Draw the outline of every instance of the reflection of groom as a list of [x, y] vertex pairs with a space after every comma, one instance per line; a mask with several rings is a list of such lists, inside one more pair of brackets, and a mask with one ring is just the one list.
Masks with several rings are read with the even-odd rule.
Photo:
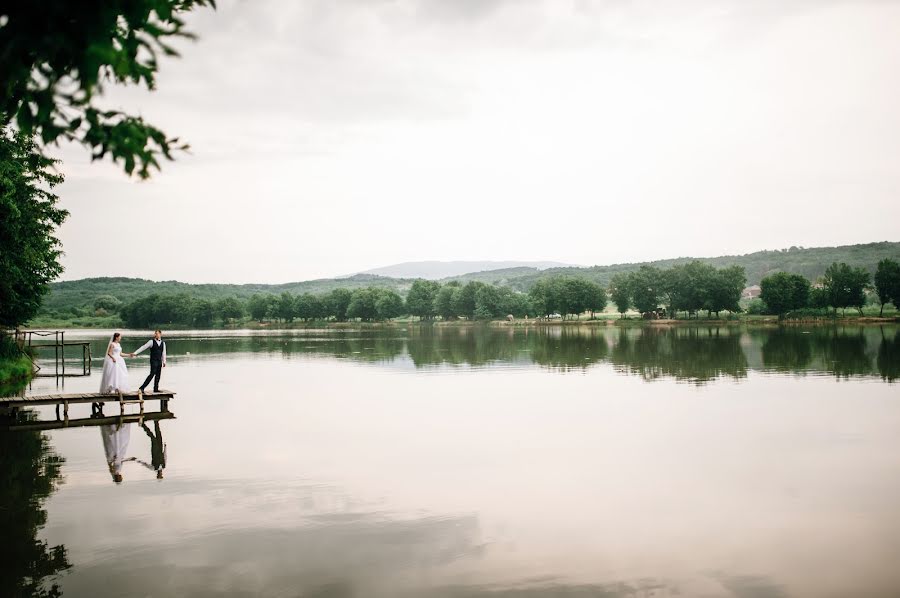
[[150, 373], [141, 386], [139, 391], [143, 392], [152, 379], [154, 379], [154, 385], [153, 392], [159, 392], [159, 383], [161, 375], [161, 370], [166, 364], [166, 347], [165, 342], [161, 340], [161, 332], [158, 328], [154, 333], [153, 338], [146, 343], [134, 352], [134, 356], [148, 349], [150, 350]]
[[158, 420], [154, 420], [155, 435], [145, 423], [141, 422], [141, 426], [151, 441], [151, 463], [149, 464], [140, 460], [135, 461], [156, 472], [156, 476], [159, 480], [163, 478], [163, 471], [166, 466], [166, 446], [161, 435], [160, 424]]

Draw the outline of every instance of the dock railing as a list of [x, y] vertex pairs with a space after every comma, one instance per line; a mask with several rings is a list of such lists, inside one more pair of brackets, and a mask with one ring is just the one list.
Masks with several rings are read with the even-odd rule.
[[[77, 377], [90, 375], [92, 358], [91, 345], [89, 341], [65, 341], [65, 330], [39, 330], [17, 329], [6, 333], [14, 338], [14, 342], [24, 353], [30, 357], [37, 371], [36, 377]], [[79, 347], [81, 355], [81, 372], [66, 373], [66, 347]], [[37, 361], [40, 357], [40, 351], [48, 349], [53, 348], [54, 369], [53, 373], [43, 372]]]

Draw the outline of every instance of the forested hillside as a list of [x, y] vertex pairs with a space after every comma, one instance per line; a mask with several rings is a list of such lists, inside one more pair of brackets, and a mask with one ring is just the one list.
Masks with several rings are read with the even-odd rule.
[[[865, 268], [873, 275], [877, 264], [883, 258], [900, 259], [900, 242], [879, 242], [874, 243], [835, 247], [811, 248], [792, 247], [788, 249], [756, 252], [737, 256], [722, 256], [710, 258], [696, 258], [688, 257], [660, 260], [644, 263], [662, 268], [688, 263], [695, 260], [718, 267], [738, 265], [745, 268], [748, 285], [757, 285], [766, 275], [780, 271], [801, 275], [813, 281], [824, 274], [826, 268], [833, 262], [844, 262], [851, 266]], [[538, 271], [530, 268], [521, 268], [475, 273], [454, 278], [461, 281], [475, 280], [511, 286], [516, 290], [527, 291], [537, 280], [560, 275], [584, 277], [606, 286], [615, 273], [635, 271], [642, 263], [629, 263], [582, 268], [556, 268]]]
[[58, 311], [74, 306], [79, 307], [92, 305], [96, 297], [111, 296], [124, 303], [153, 294], [168, 295], [187, 294], [195, 298], [215, 300], [224, 297], [236, 297], [244, 300], [257, 293], [279, 294], [285, 291], [295, 294], [309, 293], [320, 294], [339, 288], [353, 289], [371, 286], [389, 288], [405, 293], [413, 281], [361, 274], [350, 277], [335, 279], [325, 279], [272, 285], [264, 284], [192, 284], [173, 281], [163, 281], [157, 282], [143, 279], [115, 277], [92, 278], [61, 282], [51, 284], [51, 291], [44, 301], [42, 313]]
[[[405, 296], [412, 283], [412, 279], [398, 279], [367, 274], [358, 274], [347, 278], [325, 279], [273, 285], [261, 284], [191, 284], [172, 281], [157, 282], [130, 278], [95, 278], [53, 283], [40, 312], [43, 316], [83, 315], [96, 309], [99, 297], [114, 304], [125, 304], [153, 294], [168, 296], [185, 295], [198, 299], [218, 300], [229, 297], [245, 300], [256, 294], [279, 294], [286, 291], [294, 295], [306, 293], [323, 294], [338, 288], [355, 289], [366, 287], [380, 287], [394, 290]], [[832, 262], [842, 262], [874, 272], [878, 261], [884, 258], [900, 260], [900, 242], [881, 242], [859, 245], [825, 248], [791, 248], [783, 250], [764, 251], [738, 256], [723, 256], [698, 260], [720, 268], [735, 265], [745, 267], [748, 285], [758, 284], [765, 275], [778, 271], [800, 274], [811, 280], [818, 278]], [[472, 273], [443, 280], [475, 281], [504, 286], [523, 292], [528, 291], [539, 280], [564, 275], [585, 278], [606, 287], [615, 273], [636, 271], [641, 263], [632, 263], [582, 268], [554, 268], [542, 270], [523, 267]], [[687, 257], [648, 262], [661, 268], [687, 263], [696, 259]]]

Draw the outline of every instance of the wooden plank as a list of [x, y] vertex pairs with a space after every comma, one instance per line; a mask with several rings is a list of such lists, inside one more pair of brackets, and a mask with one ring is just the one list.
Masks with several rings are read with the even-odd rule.
[[175, 419], [175, 414], [162, 410], [161, 412], [150, 412], [110, 416], [90, 418], [70, 419], [66, 421], [34, 421], [18, 423], [11, 423], [7, 425], [0, 425], [0, 428], [12, 431], [33, 431], [80, 427], [88, 427], [106, 425], [116, 425], [120, 423], [136, 423], [142, 420], [147, 421]]
[[[61, 394], [39, 395], [23, 397], [6, 397], [0, 398], [0, 405], [18, 405], [53, 404], [66, 402], [75, 403], [98, 402], [119, 402], [119, 394], [83, 393], [75, 393], [73, 394]], [[175, 393], [170, 391], [161, 392], [143, 395], [143, 401], [167, 401], [175, 398]], [[139, 395], [135, 391], [122, 394], [123, 399], [128, 400], [139, 401]]]

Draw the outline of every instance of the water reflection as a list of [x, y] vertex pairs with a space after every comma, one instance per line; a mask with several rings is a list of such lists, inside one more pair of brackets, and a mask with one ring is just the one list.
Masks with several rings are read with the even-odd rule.
[[746, 377], [748, 368], [747, 358], [740, 345], [741, 331], [726, 328], [702, 329], [660, 329], [646, 328], [638, 335], [630, 335], [624, 330], [620, 333], [611, 353], [611, 361], [620, 371], [639, 375], [646, 380], [653, 380], [663, 377], [669, 377], [701, 383], [723, 376], [738, 378]]
[[[251, 334], [168, 335], [172, 386], [178, 390], [179, 424], [162, 423], [171, 413], [67, 419], [37, 423], [26, 413], [0, 443], [4, 519], [0, 595], [92, 596], [205, 595], [445, 597], [815, 596], [840, 595], [889, 595], [900, 583], [891, 556], [897, 529], [897, 409], [890, 383], [899, 377], [897, 326], [745, 329], [739, 327], [559, 328], [424, 327], [370, 332], [324, 331]], [[66, 487], [47, 500], [61, 480], [60, 463], [47, 438], [66, 456]], [[67, 383], [66, 393], [97, 387], [90, 379]], [[819, 580], [818, 570], [833, 570], [837, 579]], [[34, 393], [52, 392], [45, 380]], [[128, 483], [110, 484], [116, 472]], [[167, 443], [178, 459], [168, 462]]]
[[148, 469], [155, 472], [157, 479], [163, 479], [163, 475], [166, 464], [167, 456], [166, 445], [163, 440], [159, 419], [153, 422], [155, 432], [151, 431], [145, 422], [141, 421], [140, 426], [149, 438], [151, 443], [151, 461], [148, 463], [140, 459], [136, 459], [137, 463], [142, 465]]
[[100, 433], [108, 469], [113, 481], [117, 484], [123, 482], [122, 468], [128, 448], [130, 437], [131, 423], [119, 424], [111, 424], [99, 426]]
[[663, 378], [701, 384], [720, 378], [744, 379], [751, 370], [799, 374], [828, 374], [840, 379], [858, 376], [879, 376], [889, 383], [897, 380], [900, 369], [898, 326], [842, 326], [743, 328], [735, 326], [708, 327], [696, 326], [623, 328], [611, 327], [571, 327], [503, 328], [486, 326], [454, 327], [427, 326], [358, 331], [295, 331], [206, 337], [170, 335], [173, 358], [245, 358], [247, 354], [282, 354], [286, 359], [324, 357], [401, 367], [408, 363], [418, 369], [453, 367], [485, 368], [539, 366], [562, 372], [581, 371], [603, 364], [611, 364], [617, 371], [651, 381]]
[[71, 567], [66, 549], [63, 545], [52, 546], [37, 537], [48, 519], [43, 504], [63, 481], [61, 470], [64, 460], [51, 448], [46, 434], [39, 432], [12, 432], [0, 430], [0, 539], [0, 595], [11, 597], [54, 597], [62, 595], [54, 577]]
[[878, 370], [883, 380], [893, 382], [900, 378], [900, 333], [896, 333], [891, 337], [885, 335], [884, 330], [882, 330], [881, 342], [879, 343], [876, 362]]

